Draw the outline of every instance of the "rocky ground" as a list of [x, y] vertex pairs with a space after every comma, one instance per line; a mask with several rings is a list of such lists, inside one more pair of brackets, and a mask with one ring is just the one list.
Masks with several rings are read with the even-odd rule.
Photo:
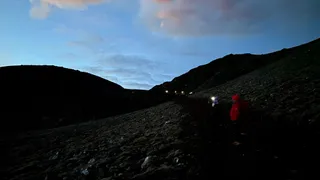
[[277, 121], [270, 116], [265, 112], [257, 111], [253, 110], [250, 114], [249, 122], [244, 132], [247, 134], [241, 135], [239, 131], [233, 128], [228, 116], [229, 104], [221, 104], [210, 111], [204, 100], [196, 99], [186, 99], [187, 103], [183, 103], [184, 110], [191, 113], [191, 118], [199, 124], [199, 133], [201, 141], [197, 144], [201, 147], [201, 154], [200, 163], [202, 168], [201, 175], [209, 179], [213, 179], [219, 177], [223, 179], [237, 178], [238, 179], [310, 179], [319, 178], [316, 164], [320, 161], [319, 154], [319, 148], [316, 142], [319, 138], [319, 129], [315, 128], [311, 123], [303, 126], [290, 123], [284, 119], [281, 121]]
[[210, 107], [205, 98], [196, 98], [180, 97], [173, 102], [169, 102], [155, 107], [107, 119], [45, 131], [38, 131], [1, 138], [1, 147], [6, 147], [2, 163], [2, 179], [90, 179], [104, 180], [125, 179], [211, 179], [219, 177], [223, 179], [235, 178], [248, 179], [305, 179], [318, 177], [316, 163], [320, 160], [318, 154], [320, 149], [317, 144], [318, 130], [310, 126], [302, 128], [286, 123], [277, 122], [263, 112], [252, 111], [249, 125], [246, 131], [247, 135], [236, 134], [229, 121], [228, 116], [230, 105], [223, 102], [214, 108]]
[[8, 138], [2, 137], [1, 142], [1, 147], [5, 147], [2, 175], [2, 179], [73, 179], [151, 179], [189, 179], [196, 176], [199, 169], [195, 154], [194, 144], [189, 144], [190, 139], [197, 139], [197, 134], [192, 132], [184, 133], [185, 129], [183, 123], [183, 119], [187, 119], [188, 115], [181, 112], [183, 106], [170, 102], [152, 108], [108, 119], [43, 131], [38, 131], [15, 135]]

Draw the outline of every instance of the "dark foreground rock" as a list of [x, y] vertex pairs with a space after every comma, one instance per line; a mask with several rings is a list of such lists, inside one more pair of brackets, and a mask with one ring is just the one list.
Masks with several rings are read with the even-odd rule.
[[199, 168], [196, 162], [195, 152], [196, 144], [187, 144], [193, 139], [198, 138], [196, 134], [185, 133], [183, 121], [188, 115], [181, 113], [181, 106], [171, 102], [156, 107], [104, 120], [43, 131], [35, 131], [17, 135], [13, 137], [2, 137], [1, 142], [1, 147], [5, 147], [5, 156], [1, 166], [4, 168], [2, 179], [104, 179], [166, 179], [187, 179], [190, 177], [196, 177]]

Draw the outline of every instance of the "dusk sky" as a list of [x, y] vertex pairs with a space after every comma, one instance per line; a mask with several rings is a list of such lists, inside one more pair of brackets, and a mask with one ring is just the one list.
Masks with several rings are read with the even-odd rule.
[[0, 66], [27, 64], [61, 66], [91, 73], [117, 83], [126, 88], [143, 89], [149, 89], [154, 85], [169, 81], [193, 68], [229, 54], [246, 53], [262, 54], [302, 44], [320, 37], [320, 0], [0, 0]]

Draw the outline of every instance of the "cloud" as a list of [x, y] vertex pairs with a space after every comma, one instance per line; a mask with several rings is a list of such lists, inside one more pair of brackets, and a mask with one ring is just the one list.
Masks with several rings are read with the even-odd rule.
[[116, 74], [121, 76], [122, 80], [139, 80], [139, 82], [143, 81], [147, 82], [151, 84], [157, 84], [167, 80], [171, 79], [176, 75], [170, 74], [168, 66], [172, 66], [173, 65], [162, 62], [153, 61], [147, 58], [135, 55], [108, 55], [99, 60], [99, 65], [102, 67], [108, 68], [110, 69], [103, 71], [112, 74]]
[[263, 23], [272, 19], [274, 21], [279, 23], [275, 25], [287, 24], [287, 21], [293, 22], [298, 20], [302, 23], [311, 18], [319, 19], [320, 11], [320, 0], [267, 0], [269, 1], [263, 0], [140, 0], [140, 16], [146, 25], [153, 31], [165, 33], [176, 36], [199, 36], [216, 34], [235, 35], [249, 34], [263, 31], [264, 28]]
[[[148, 85], [148, 87], [151, 87], [157, 84], [158, 84], [162, 83], [153, 79], [151, 74], [142, 70], [141, 71], [132, 69], [120, 68], [109, 68], [98, 66], [94, 67], [90, 67], [84, 68], [89, 72], [105, 78], [106, 79], [116, 83], [126, 88], [132, 88], [132, 85], [136, 86], [133, 88], [142, 89], [147, 89], [145, 88], [146, 86], [144, 85]], [[141, 84], [145, 84], [139, 88], [138, 84], [143, 85]]]
[[[87, 67], [86, 70], [94, 74], [98, 74], [102, 77], [108, 80], [123, 85], [121, 86], [125, 85], [124, 87], [129, 88], [131, 88], [126, 86], [127, 85], [131, 85], [135, 84], [136, 88], [138, 84], [148, 84], [148, 88], [150, 86], [154, 86], [154, 84], [159, 82], [152, 79], [151, 74], [144, 72], [140, 72], [135, 70], [122, 68], [109, 68], [101, 67], [95, 66], [97, 67]], [[146, 83], [141, 83], [141, 82], [145, 82]]]
[[[256, 33], [261, 33], [265, 31], [269, 28], [276, 28], [280, 27], [287, 30], [312, 23], [311, 20], [318, 20], [320, 17], [320, 0], [225, 0], [139, 0], [139, 17], [150, 30], [154, 32], [158, 32], [177, 37], [182, 36], [230, 35], [244, 35]], [[131, 0], [30, 0], [32, 7], [30, 11], [31, 17], [42, 19], [47, 17], [53, 8], [66, 9], [85, 9], [90, 5], [98, 5], [107, 2], [123, 2], [118, 4], [124, 6], [134, 2]], [[86, 17], [87, 15], [80, 20], [93, 22], [96, 24], [105, 24], [110, 21], [105, 21], [106, 17]]]
[[76, 9], [80, 8], [81, 9], [87, 7], [87, 5], [99, 4], [105, 1], [103, 0], [41, 0], [42, 3], [46, 3], [50, 5], [55, 6], [59, 8], [78, 8]]
[[74, 36], [79, 35], [85, 34], [88, 32], [84, 31], [86, 30], [80, 29], [71, 28], [64, 24], [61, 24], [53, 28], [53, 32], [63, 35], [76, 35]]
[[115, 82], [119, 82], [119, 79], [118, 78], [114, 76], [110, 76], [106, 75], [105, 77], [104, 75], [104, 78], [110, 81]]
[[128, 88], [149, 89], [155, 85], [156, 85], [173, 78], [173, 75], [169, 75], [168, 73], [163, 73], [163, 71], [166, 71], [166, 64], [158, 62], [153, 61], [143, 57], [135, 55], [107, 55], [104, 57], [102, 57], [97, 61], [95, 66], [88, 67], [84, 68], [91, 73], [96, 74], [107, 79], [119, 84], [124, 87]]
[[154, 85], [145, 83], [138, 83], [134, 82], [131, 82], [127, 83], [123, 83], [126, 88], [129, 89], [137, 89], [150, 90], [153, 86], [154, 88]]
[[51, 11], [48, 3], [41, 3], [37, 5], [34, 4], [36, 4], [35, 0], [30, 0], [30, 1], [32, 5], [32, 7], [29, 13], [30, 13], [30, 16], [37, 19], [43, 19], [47, 18], [50, 12]]
[[67, 43], [70, 46], [75, 47], [79, 47], [84, 48], [91, 51], [95, 51], [97, 48], [96, 46], [101, 44], [101, 43], [105, 42], [105, 39], [102, 37], [98, 35], [92, 34], [87, 34], [78, 40], [71, 41]]
[[73, 31], [70, 27], [69, 29], [66, 25], [60, 25], [58, 26], [54, 28], [53, 27], [53, 32], [54, 32], [62, 34], [69, 34], [74, 32], [74, 29]]
[[112, 67], [122, 68], [125, 67], [131, 69], [143, 69], [154, 70], [160, 66], [161, 66], [162, 63], [153, 61], [140, 56], [134, 55], [124, 55], [118, 54], [116, 55], [102, 55], [102, 56], [99, 61], [100, 61], [101, 65]]
[[171, 80], [175, 77], [178, 75], [176, 75], [170, 74], [172, 75], [168, 74], [157, 74], [157, 76], [156, 74], [154, 78], [158, 78], [162, 81], [167, 80], [165, 81]]
[[100, 4], [107, 1], [108, 0], [29, 0], [31, 4], [30, 15], [33, 18], [39, 19], [43, 19], [47, 18], [52, 8], [69, 9], [78, 9], [82, 10], [87, 8], [88, 5], [95, 5]]
[[121, 68], [114, 68], [110, 69], [106, 69], [102, 72], [105, 74], [116, 75], [117, 77], [121, 77], [122, 80], [140, 80], [152, 82], [156, 82], [155, 81], [152, 77], [151, 74], [142, 70], [141, 71], [133, 69]]
[[74, 60], [78, 58], [78, 57], [75, 53], [71, 53], [70, 52], [66, 53], [63, 53], [58, 56], [58, 58], [69, 60]]

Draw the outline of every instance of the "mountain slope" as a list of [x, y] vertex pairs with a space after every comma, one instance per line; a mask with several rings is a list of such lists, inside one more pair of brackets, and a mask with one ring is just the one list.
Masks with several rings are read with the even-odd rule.
[[146, 91], [128, 90], [112, 82], [90, 74], [66, 68], [51, 66], [11, 66], [0, 68], [0, 92], [1, 96], [0, 109], [1, 128], [4, 131], [16, 131], [36, 129], [51, 128], [107, 117], [133, 111], [151, 106], [161, 102], [165, 101], [168, 96], [154, 96]]
[[263, 55], [244, 54], [236, 55], [231, 54], [213, 61], [205, 65], [199, 66], [180, 76], [175, 78], [170, 82], [166, 82], [151, 89], [152, 91], [161, 92], [168, 90], [171, 92], [176, 91], [195, 92], [222, 84], [240, 76], [260, 68], [277, 61], [290, 55], [295, 52], [305, 48], [320, 41], [319, 39], [308, 43], [295, 47]]
[[316, 102], [319, 100], [320, 66], [320, 56], [319, 52], [320, 48], [320, 41], [318, 40], [302, 47], [296, 48], [289, 54], [285, 57], [280, 59], [276, 62], [270, 64], [245, 75], [239, 77], [218, 86], [215, 86], [207, 89], [199, 87], [198, 89], [199, 93], [194, 97], [207, 97], [214, 94], [225, 100], [229, 100], [232, 94], [239, 93], [253, 103], [253, 104], [262, 108], [270, 108], [267, 110], [275, 110], [281, 106], [285, 109], [284, 105], [287, 104], [289, 108], [295, 109], [295, 106], [302, 106], [304, 103], [312, 106], [316, 106]]

